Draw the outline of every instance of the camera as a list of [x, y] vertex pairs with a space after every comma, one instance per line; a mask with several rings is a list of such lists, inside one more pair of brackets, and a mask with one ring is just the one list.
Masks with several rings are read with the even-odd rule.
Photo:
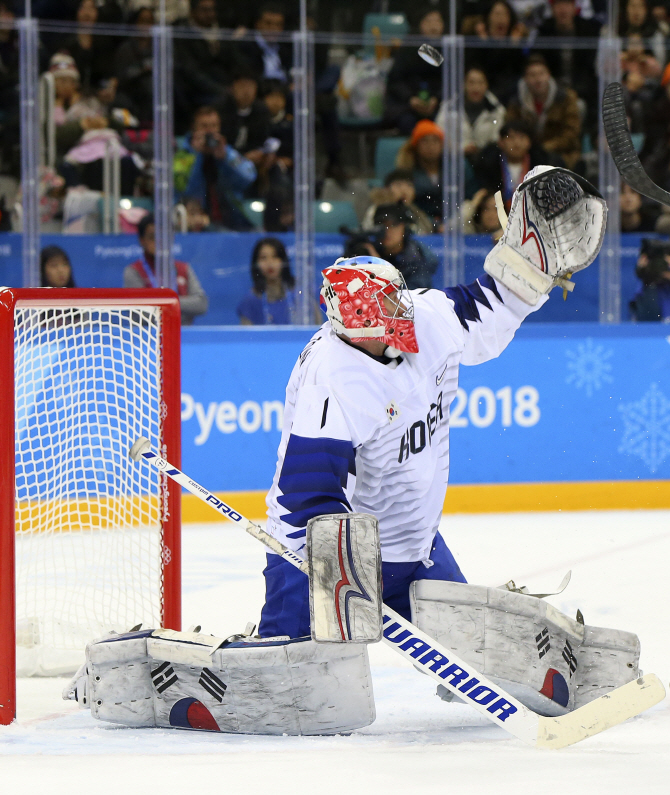
[[645, 286], [656, 285], [667, 281], [663, 274], [670, 272], [670, 266], [666, 258], [670, 258], [670, 242], [654, 239], [646, 238], [641, 241], [640, 255], [646, 255], [648, 261], [648, 265], [637, 265], [636, 270], [636, 274]]
[[208, 133], [205, 137], [205, 147], [210, 150], [216, 149], [218, 142], [216, 137], [213, 133]]

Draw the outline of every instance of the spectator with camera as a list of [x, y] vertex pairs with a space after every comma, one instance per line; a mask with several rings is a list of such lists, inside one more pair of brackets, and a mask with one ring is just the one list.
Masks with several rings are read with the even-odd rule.
[[[142, 256], [124, 269], [123, 278], [123, 287], [128, 288], [156, 288], [158, 284], [155, 271], [156, 242], [155, 237], [155, 220], [153, 214], [147, 214], [140, 221], [138, 225], [138, 236], [140, 245], [142, 249]], [[182, 325], [191, 325], [195, 317], [204, 314], [208, 308], [208, 299], [192, 267], [186, 262], [175, 260], [175, 289], [179, 296]]]
[[378, 206], [400, 202], [404, 205], [411, 231], [416, 234], [432, 234], [435, 230], [435, 225], [432, 219], [415, 204], [416, 192], [413, 180], [413, 175], [410, 170], [396, 169], [386, 176], [384, 180], [384, 187], [373, 189], [370, 194], [371, 205], [367, 209], [362, 222], [363, 229], [370, 230], [375, 228], [374, 219]]
[[374, 221], [377, 232], [372, 244], [380, 257], [395, 266], [404, 276], [408, 289], [432, 288], [432, 277], [438, 267], [438, 259], [428, 248], [414, 238], [410, 228], [411, 220], [402, 201], [395, 204], [380, 205], [375, 212]]
[[636, 267], [636, 275], [641, 281], [643, 286], [630, 303], [630, 307], [633, 318], [639, 322], [656, 321], [670, 322], [670, 244], [664, 241], [644, 239], [641, 246], [641, 250]]
[[202, 106], [194, 114], [191, 132], [175, 155], [175, 187], [182, 200], [193, 198], [198, 200], [202, 209], [210, 219], [211, 228], [228, 229], [236, 231], [248, 231], [253, 227], [242, 211], [241, 203], [245, 190], [255, 181], [257, 172], [254, 163], [235, 150], [221, 133], [221, 120], [217, 110], [210, 106]]

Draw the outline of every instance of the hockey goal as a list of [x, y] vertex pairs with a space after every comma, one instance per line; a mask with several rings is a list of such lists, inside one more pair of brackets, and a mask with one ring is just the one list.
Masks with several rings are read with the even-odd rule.
[[74, 671], [82, 661], [85, 643], [109, 630], [124, 631], [137, 624], [180, 628], [180, 504], [178, 490], [165, 476], [131, 461], [127, 453], [138, 436], [147, 436], [155, 449], [180, 466], [180, 313], [177, 295], [167, 290], [5, 289], [0, 290], [0, 547], [0, 723], [9, 723], [15, 716], [15, 675], [63, 675]]

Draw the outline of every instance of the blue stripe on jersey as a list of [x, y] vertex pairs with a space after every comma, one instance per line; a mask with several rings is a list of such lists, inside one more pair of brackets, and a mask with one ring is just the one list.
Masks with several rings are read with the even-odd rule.
[[481, 287], [485, 287], [491, 291], [501, 303], [504, 303], [499, 293], [494, 279], [488, 274], [484, 274], [476, 281], [469, 285], [459, 285], [445, 289], [445, 293], [453, 301], [456, 314], [462, 326], [469, 331], [468, 321], [481, 321], [477, 303], [484, 305], [489, 309], [493, 309]]
[[[327, 438], [309, 438], [290, 434], [277, 486], [281, 493], [276, 501], [290, 512], [279, 517], [285, 522], [295, 527], [304, 528], [310, 519], [323, 514], [352, 512], [344, 492], [346, 487], [348, 474], [356, 475], [354, 450], [351, 442]], [[303, 530], [288, 535], [292, 538], [303, 537], [307, 531]]]

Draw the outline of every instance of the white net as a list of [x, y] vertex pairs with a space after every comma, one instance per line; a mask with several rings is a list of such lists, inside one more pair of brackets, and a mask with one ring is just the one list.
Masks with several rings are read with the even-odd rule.
[[161, 448], [161, 320], [159, 308], [22, 308], [19, 301], [15, 313], [16, 565], [17, 627], [17, 675], [54, 675], [74, 671], [82, 661], [85, 643], [109, 630], [124, 631], [139, 623], [160, 625], [162, 596], [160, 478], [157, 472], [130, 460], [128, 450], [140, 434], [149, 438], [155, 450]]

